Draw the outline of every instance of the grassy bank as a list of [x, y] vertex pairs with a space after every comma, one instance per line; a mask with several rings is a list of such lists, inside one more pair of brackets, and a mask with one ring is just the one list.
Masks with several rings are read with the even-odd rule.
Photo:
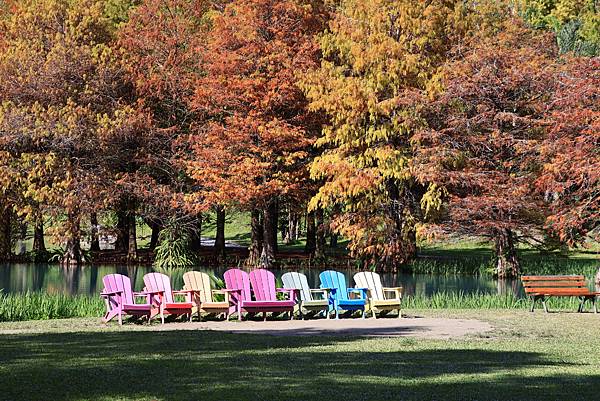
[[[91, 320], [68, 320], [59, 328], [51, 322], [5, 323], [0, 325], [0, 399], [13, 400], [49, 399], [54, 400], [236, 400], [259, 399], [300, 400], [318, 399], [339, 400], [517, 400], [596, 399], [600, 378], [600, 346], [593, 340], [600, 329], [600, 318], [592, 314], [531, 314], [526, 311], [413, 311], [414, 315], [428, 317], [474, 318], [491, 322], [494, 330], [484, 335], [450, 340], [435, 340], [412, 338], [376, 338], [311, 336], [297, 337], [274, 337], [262, 335], [239, 335], [207, 331], [158, 332], [144, 326], [104, 327]], [[4, 336], [3, 330], [13, 330]]]
[[16, 321], [57, 319], [77, 317], [98, 317], [103, 315], [105, 309], [104, 302], [98, 297], [91, 297], [83, 295], [73, 296], [61, 294], [27, 293], [4, 294], [0, 293], [0, 321]]
[[[27, 293], [23, 294], [0, 294], [0, 322], [11, 322], [31, 320], [44, 320], [83, 317], [101, 317], [105, 310], [104, 302], [98, 297], [78, 296], [71, 296], [59, 294]], [[524, 310], [530, 307], [530, 301], [510, 294], [504, 295], [476, 293], [472, 294], [439, 292], [430, 296], [406, 296], [402, 304], [405, 311], [416, 309], [444, 310], [449, 309], [503, 309]], [[548, 301], [549, 307], [553, 310], [575, 311], [579, 300], [571, 298], [553, 298]]]

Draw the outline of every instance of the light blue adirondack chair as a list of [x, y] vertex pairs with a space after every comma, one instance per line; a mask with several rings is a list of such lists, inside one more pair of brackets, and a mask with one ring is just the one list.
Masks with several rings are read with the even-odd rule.
[[[321, 283], [321, 288], [327, 288], [331, 289], [330, 308], [335, 311], [336, 319], [339, 319], [339, 310], [351, 311], [358, 310], [362, 311], [362, 318], [365, 318], [365, 313], [367, 301], [367, 288], [348, 288], [345, 277], [343, 273], [331, 270], [321, 272], [319, 276]], [[359, 297], [351, 297], [351, 294], [357, 296]]]

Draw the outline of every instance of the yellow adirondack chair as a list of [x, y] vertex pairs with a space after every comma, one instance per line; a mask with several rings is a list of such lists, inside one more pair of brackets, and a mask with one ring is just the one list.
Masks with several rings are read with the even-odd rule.
[[[193, 311], [200, 318], [202, 313], [218, 314], [223, 313], [227, 321], [228, 319], [231, 305], [230, 302], [229, 291], [225, 290], [213, 290], [211, 286], [211, 280], [208, 274], [196, 271], [188, 271], [183, 276], [185, 290], [191, 290], [195, 291], [194, 302], [195, 306]], [[215, 301], [214, 294], [221, 294], [225, 297], [223, 301]]]
[[364, 288], [368, 288], [369, 292], [369, 303], [373, 318], [376, 318], [376, 312], [382, 312], [386, 313], [392, 310], [398, 310], [398, 318], [401, 318], [402, 287], [383, 287], [381, 281], [380, 275], [374, 272], [360, 272], [354, 275], [354, 280], [356, 284], [356, 287]]

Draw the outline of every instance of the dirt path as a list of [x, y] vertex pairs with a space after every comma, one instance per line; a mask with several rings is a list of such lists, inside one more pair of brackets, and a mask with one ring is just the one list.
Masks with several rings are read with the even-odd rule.
[[71, 332], [140, 331], [212, 330], [233, 333], [250, 333], [263, 335], [284, 336], [310, 336], [315, 335], [346, 336], [387, 337], [408, 337], [438, 339], [446, 339], [481, 334], [493, 330], [493, 326], [489, 323], [473, 319], [422, 317], [405, 317], [401, 319], [392, 318], [368, 319], [355, 318], [334, 320], [336, 319], [289, 320], [248, 321], [240, 322], [236, 321], [178, 322], [173, 322], [162, 325], [155, 321], [151, 325], [126, 323], [121, 327], [114, 323], [106, 325], [100, 323], [98, 319], [70, 319], [6, 323], [0, 323], [0, 335], [45, 333], [50, 332]]
[[476, 320], [436, 318], [406, 318], [364, 319], [349, 319], [332, 320], [320, 319], [316, 320], [272, 321], [216, 322], [182, 323], [175, 328], [168, 325], [157, 327], [157, 330], [184, 329], [214, 330], [232, 333], [251, 333], [264, 335], [285, 336], [299, 336], [322, 335], [345, 336], [390, 337], [403, 336], [425, 338], [447, 339], [491, 331], [493, 327], [488, 323]]

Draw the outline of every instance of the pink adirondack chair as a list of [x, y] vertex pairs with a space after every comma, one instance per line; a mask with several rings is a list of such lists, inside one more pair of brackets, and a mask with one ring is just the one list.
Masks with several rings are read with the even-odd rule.
[[[243, 320], [242, 311], [252, 314], [262, 312], [266, 321], [266, 312], [289, 312], [291, 320], [293, 318], [293, 312], [295, 304], [294, 289], [288, 289], [276, 288], [275, 283], [275, 278], [272, 272], [264, 269], [258, 269], [253, 271], [249, 274], [239, 269], [231, 269], [225, 272], [224, 277], [227, 289], [231, 291], [231, 298], [238, 314], [239, 320]], [[288, 300], [277, 300], [277, 292], [288, 293]], [[254, 301], [251, 296], [250, 283], [254, 292]]]
[[[192, 321], [192, 310], [194, 306], [193, 299], [194, 290], [189, 290], [173, 291], [171, 285], [169, 277], [160, 273], [149, 273], [144, 276], [143, 280], [145, 285], [145, 292], [150, 293], [152, 297], [152, 311], [150, 319], [160, 313], [162, 325], [164, 322], [165, 314], [176, 315], [189, 315], [189, 320]], [[174, 294], [185, 294], [186, 302], [179, 302], [175, 301]]]
[[[105, 301], [107, 311], [102, 320], [106, 323], [113, 319], [115, 316], [118, 317], [119, 324], [122, 325], [122, 319], [123, 315], [141, 316], [147, 316], [149, 321], [151, 314], [151, 309], [150, 294], [142, 292], [133, 292], [130, 278], [120, 274], [110, 274], [103, 277], [104, 289], [100, 295]], [[146, 303], [135, 303], [135, 297], [142, 297], [146, 298]]]

